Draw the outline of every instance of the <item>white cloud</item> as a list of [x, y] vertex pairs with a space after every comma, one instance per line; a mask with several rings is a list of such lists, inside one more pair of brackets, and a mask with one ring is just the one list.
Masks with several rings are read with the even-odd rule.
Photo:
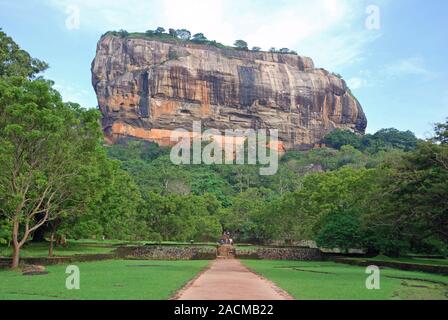
[[389, 65], [385, 68], [385, 72], [390, 76], [415, 76], [432, 77], [434, 74], [425, 67], [425, 62], [422, 58], [414, 57], [402, 59], [394, 63]]
[[88, 108], [96, 107], [96, 100], [92, 99], [92, 92], [88, 90], [84, 89], [72, 84], [68, 84], [63, 80], [59, 80], [53, 87], [58, 91], [59, 91], [62, 96], [64, 102], [74, 102], [78, 103], [82, 106]]
[[76, 6], [80, 8], [81, 29], [93, 30], [100, 33], [110, 30], [126, 29], [130, 31], [144, 31], [158, 26], [190, 29], [193, 33], [203, 32], [207, 37], [230, 45], [237, 39], [244, 39], [252, 46], [259, 46], [265, 49], [272, 47], [288, 47], [313, 58], [318, 66], [332, 70], [362, 60], [364, 48], [377, 37], [378, 33], [367, 30], [364, 25], [366, 5], [361, 2], [349, 0], [271, 0], [267, 1], [259, 0], [250, 1], [232, 0], [127, 0], [47, 0], [48, 4], [58, 9], [63, 15], [68, 5]]
[[347, 84], [349, 87], [349, 88], [354, 90], [359, 89], [365, 86], [366, 84], [366, 80], [363, 79], [358, 77], [354, 77], [347, 80]]

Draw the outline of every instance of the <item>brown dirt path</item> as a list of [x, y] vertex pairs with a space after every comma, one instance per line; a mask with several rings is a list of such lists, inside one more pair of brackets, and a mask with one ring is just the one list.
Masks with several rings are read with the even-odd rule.
[[292, 300], [293, 298], [270, 281], [252, 272], [237, 259], [218, 259], [213, 261], [208, 269], [193, 280], [177, 293], [173, 298], [177, 300]]

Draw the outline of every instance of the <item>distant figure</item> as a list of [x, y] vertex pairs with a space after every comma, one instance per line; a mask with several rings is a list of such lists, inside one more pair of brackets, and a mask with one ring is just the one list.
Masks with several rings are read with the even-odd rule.
[[232, 245], [233, 245], [233, 239], [230, 238], [229, 240], [229, 244]]
[[230, 241], [230, 233], [229, 231], [225, 231], [222, 236], [220, 240], [220, 244], [228, 244], [230, 243], [229, 239]]

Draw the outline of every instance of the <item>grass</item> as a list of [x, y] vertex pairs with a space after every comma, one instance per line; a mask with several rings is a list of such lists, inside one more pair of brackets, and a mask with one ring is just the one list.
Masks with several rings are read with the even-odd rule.
[[101, 299], [112, 300], [124, 300], [128, 299], [147, 300], [156, 300], [167, 299], [205, 267], [210, 261], [161, 261], [109, 260], [110, 261], [90, 262], [77, 264], [80, 270], [80, 290], [69, 290], [65, 288], [65, 281], [68, 276], [65, 272], [67, 266], [61, 265], [47, 266], [49, 274], [34, 276], [23, 276], [20, 272], [7, 270], [0, 271], [0, 300], [9, 300], [13, 299], [26, 300], [30, 299], [35, 300], [68, 299], [72, 300], [85, 299], [97, 300]]
[[365, 272], [366, 268], [329, 262], [283, 261], [259, 260], [244, 260], [243, 262], [254, 271], [270, 279], [297, 299], [312, 300], [337, 300], [341, 299], [356, 300], [413, 300], [436, 299], [434, 300], [448, 299], [448, 277], [439, 275], [417, 272], [411, 272], [392, 269], [381, 269], [380, 290], [366, 290], [365, 283], [368, 276]]
[[[115, 248], [111, 245], [101, 245], [93, 243], [89, 244], [86, 244], [74, 242], [68, 242], [66, 246], [58, 246], [54, 248], [54, 256], [72, 256], [78, 254], [96, 254], [111, 253]], [[29, 257], [48, 257], [48, 243], [27, 243], [20, 251], [20, 255], [22, 258]], [[10, 257], [12, 254], [12, 247], [0, 246], [0, 256], [6, 257]]]
[[[148, 241], [131, 241], [109, 240], [100, 241], [98, 240], [86, 240], [68, 240], [65, 246], [58, 246], [54, 248], [54, 256], [71, 256], [79, 254], [103, 254], [110, 253], [120, 246], [153, 244], [157, 244], [159, 243]], [[48, 248], [49, 244], [47, 242], [39, 243], [35, 243], [29, 242], [21, 248], [20, 255], [22, 258], [31, 257], [48, 257]], [[12, 248], [4, 245], [0, 245], [0, 257], [10, 257], [12, 254]], [[191, 242], [175, 242], [166, 241], [159, 244], [162, 245], [166, 245], [175, 246], [173, 245], [184, 246], [191, 245]], [[193, 243], [194, 246], [216, 247], [216, 243], [201, 243]]]
[[448, 259], [433, 259], [425, 258], [409, 257], [405, 257], [395, 258], [384, 256], [378, 256], [373, 258], [367, 259], [359, 259], [362, 260], [375, 261], [396, 262], [405, 263], [418, 264], [431, 265], [448, 266]]

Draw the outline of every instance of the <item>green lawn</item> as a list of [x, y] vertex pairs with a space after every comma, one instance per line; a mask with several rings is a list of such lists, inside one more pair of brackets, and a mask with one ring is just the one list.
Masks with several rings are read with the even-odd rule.
[[[54, 256], [70, 256], [78, 254], [95, 254], [110, 253], [116, 248], [110, 244], [88, 243], [81, 243], [73, 241], [69, 241], [66, 246], [58, 246], [54, 248]], [[21, 249], [20, 254], [21, 258], [28, 257], [48, 257], [48, 243], [28, 243]], [[7, 257], [12, 256], [12, 248], [5, 246], [0, 246], [0, 256]]]
[[65, 285], [67, 275], [65, 272], [67, 266], [61, 265], [48, 266], [49, 275], [23, 276], [19, 271], [0, 270], [0, 300], [15, 299], [96, 299], [147, 299], [156, 300], [167, 299], [205, 267], [210, 261], [159, 261], [111, 260], [107, 261], [80, 263], [76, 264], [80, 269], [80, 290], [66, 290]]
[[448, 266], [448, 259], [435, 259], [411, 257], [405, 257], [395, 258], [384, 256], [378, 256], [373, 258], [367, 259], [359, 259], [362, 260], [375, 261], [396, 262], [407, 263], [418, 264], [435, 265]]
[[[58, 246], [54, 248], [54, 256], [70, 256], [78, 254], [99, 254], [110, 253], [120, 246], [135, 245], [156, 244], [155, 242], [147, 241], [137, 241], [103, 240], [68, 240], [65, 246]], [[35, 243], [29, 242], [21, 249], [20, 254], [21, 258], [30, 257], [48, 257], [48, 248], [49, 244], [45, 242], [41, 243]], [[12, 255], [12, 248], [4, 245], [0, 245], [0, 256], [9, 257]], [[159, 244], [163, 245], [177, 245], [181, 246], [188, 245], [192, 245], [188, 242], [171, 242], [167, 241]], [[212, 243], [194, 243], [195, 246], [216, 247], [216, 244]]]
[[243, 260], [243, 262], [254, 271], [270, 279], [297, 299], [315, 300], [319, 299], [332, 300], [339, 299], [360, 300], [417, 299], [448, 299], [448, 277], [439, 275], [417, 272], [411, 272], [392, 269], [381, 269], [380, 290], [366, 290], [365, 281], [368, 275], [364, 267], [352, 266], [330, 262], [281, 261], [261, 260]]

